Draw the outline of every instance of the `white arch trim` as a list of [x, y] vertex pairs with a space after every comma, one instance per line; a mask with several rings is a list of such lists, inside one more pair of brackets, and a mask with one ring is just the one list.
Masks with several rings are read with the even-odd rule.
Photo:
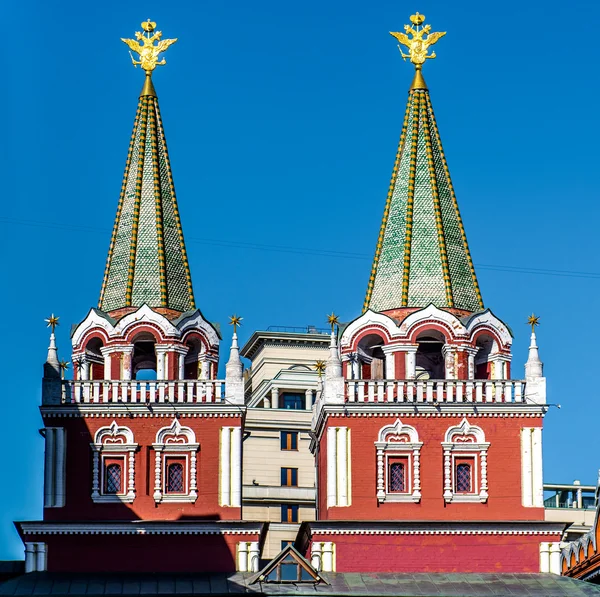
[[488, 327], [495, 331], [502, 343], [504, 348], [512, 346], [512, 336], [506, 325], [500, 320], [488, 309], [471, 317], [467, 325], [468, 332], [471, 338], [483, 327]]
[[476, 426], [470, 425], [465, 416], [459, 425], [450, 428], [446, 431], [445, 438], [445, 443], [456, 443], [456, 437], [465, 437], [471, 435], [475, 437], [477, 444], [485, 444], [485, 435], [482, 429]]
[[[126, 440], [120, 445], [126, 444], [130, 445], [134, 444], [134, 436], [132, 431], [128, 427], [122, 426], [119, 426], [114, 419], [110, 426], [99, 428], [95, 435], [94, 443], [99, 446], [103, 444], [106, 439], [111, 439], [116, 440], [120, 435]], [[114, 442], [111, 443], [118, 445]]]
[[196, 330], [202, 330], [208, 341], [211, 348], [219, 346], [219, 338], [214, 328], [203, 316], [198, 308], [194, 313], [178, 324], [177, 328], [182, 337], [186, 332]]
[[162, 428], [157, 432], [155, 444], [165, 444], [165, 440], [168, 436], [173, 435], [176, 437], [180, 437], [185, 438], [187, 444], [196, 444], [196, 439], [194, 431], [188, 427], [182, 427], [178, 419], [174, 418], [171, 425]]
[[95, 328], [101, 328], [110, 337], [114, 333], [114, 328], [110, 322], [105, 318], [97, 314], [95, 310], [92, 308], [86, 317], [77, 327], [73, 333], [72, 340], [72, 345], [74, 348], [78, 346], [88, 332]]
[[384, 427], [379, 431], [378, 442], [388, 442], [390, 437], [396, 437], [407, 434], [411, 444], [415, 444], [419, 442], [418, 434], [415, 428], [409, 425], [404, 425], [399, 418], [392, 424]]
[[125, 336], [133, 326], [148, 323], [152, 323], [159, 327], [165, 336], [172, 337], [179, 337], [178, 329], [165, 317], [151, 309], [148, 305], [144, 304], [134, 312], [127, 315], [117, 323], [114, 329], [113, 336]]
[[451, 332], [454, 336], [465, 336], [468, 334], [467, 329], [456, 316], [450, 313], [442, 310], [430, 304], [429, 306], [411, 314], [402, 322], [399, 328], [402, 337], [406, 337], [410, 336], [414, 329], [426, 321], [434, 320], [439, 322], [450, 328]]
[[369, 309], [359, 317], [349, 324], [345, 329], [340, 340], [340, 345], [343, 349], [350, 344], [355, 336], [365, 328], [374, 325], [383, 327], [391, 337], [395, 337], [399, 335], [398, 326], [394, 320], [386, 315], [375, 312]]

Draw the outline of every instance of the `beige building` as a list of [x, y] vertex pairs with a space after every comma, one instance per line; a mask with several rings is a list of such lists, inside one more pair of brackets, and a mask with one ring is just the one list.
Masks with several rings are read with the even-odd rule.
[[563, 541], [568, 542], [576, 540], [591, 529], [595, 519], [597, 503], [597, 486], [591, 485], [583, 485], [576, 479], [572, 484], [544, 484], [545, 498], [544, 502], [545, 510], [545, 520], [555, 522], [562, 522], [569, 524], [563, 536]]
[[307, 328], [270, 328], [266, 331], [255, 332], [241, 351], [242, 356], [251, 361], [251, 367], [245, 372], [246, 434], [243, 445], [243, 517], [247, 520], [266, 521], [270, 523], [263, 554], [263, 558], [271, 558], [278, 554], [284, 545], [294, 540], [301, 522], [315, 519], [316, 494], [315, 483], [315, 460], [309, 449], [312, 408], [320, 383], [314, 362], [327, 359], [330, 338], [327, 329]]

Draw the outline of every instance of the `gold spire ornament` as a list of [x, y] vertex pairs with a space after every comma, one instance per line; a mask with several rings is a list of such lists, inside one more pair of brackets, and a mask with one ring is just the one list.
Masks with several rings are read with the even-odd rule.
[[50, 327], [53, 334], [55, 332], [55, 328], [59, 325], [59, 317], [56, 317], [53, 313], [49, 318], [45, 319], [46, 324], [47, 322], [47, 327]]
[[444, 32], [438, 32], [430, 33], [431, 29], [431, 25], [422, 26], [425, 16], [418, 13], [411, 15], [410, 20], [413, 26], [409, 25], [404, 26], [405, 33], [397, 32], [390, 32], [391, 35], [396, 38], [399, 43], [408, 48], [408, 54], [405, 54], [400, 48], [400, 52], [404, 60], [409, 59], [415, 65], [416, 73], [411, 89], [428, 89], [421, 74], [422, 66], [427, 59], [433, 59], [437, 57], [434, 51], [428, 54], [430, 46], [434, 45], [442, 37], [447, 34]]
[[532, 315], [527, 319], [527, 323], [531, 326], [532, 332], [533, 334], [535, 331], [535, 326], [539, 326], [539, 323], [540, 317], [535, 315], [533, 312]]
[[233, 326], [234, 330], [234, 333], [237, 333], [237, 327], [241, 326], [241, 322], [243, 318], [234, 314], [234, 315], [230, 316], [229, 321], [230, 319], [229, 324]]
[[325, 372], [326, 366], [326, 362], [323, 360], [317, 360], [315, 363], [315, 370], [317, 371], [319, 378], [322, 377], [323, 373]]
[[335, 330], [335, 326], [340, 324], [339, 323], [339, 319], [337, 315], [333, 312], [331, 314], [327, 316], [327, 319], [328, 323], [331, 327], [332, 334]]
[[[140, 25], [145, 30], [145, 35], [139, 31], [135, 33], [136, 40], [120, 38], [130, 49], [130, 55], [135, 68], [138, 64], [149, 76], [158, 65], [165, 65], [167, 61], [163, 58], [160, 62], [158, 59], [159, 54], [165, 51], [171, 45], [177, 41], [177, 38], [171, 39], [161, 40], [162, 32], [158, 31], [154, 32], [156, 28], [156, 23], [148, 20]], [[139, 55], [140, 60], [135, 60], [131, 52], [134, 52]], [[156, 40], [158, 45], [153, 45]]]
[[[130, 49], [130, 55], [134, 67], [140, 65], [146, 74], [146, 79], [141, 95], [157, 97], [153, 86], [151, 78], [153, 70], [158, 66], [166, 65], [166, 61], [164, 58], [159, 61], [158, 57], [162, 52], [166, 51], [168, 47], [177, 41], [177, 38], [171, 39], [161, 40], [162, 35], [161, 31], [155, 31], [156, 27], [156, 23], [148, 20], [140, 25], [146, 34], [139, 31], [135, 33], [136, 40], [120, 38]], [[132, 52], [138, 54], [139, 60], [134, 59]], [[155, 46], [153, 42], [157, 42]]]

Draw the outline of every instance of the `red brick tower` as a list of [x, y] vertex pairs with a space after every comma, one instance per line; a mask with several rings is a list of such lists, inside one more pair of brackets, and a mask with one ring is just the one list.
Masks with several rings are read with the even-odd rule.
[[556, 566], [561, 526], [544, 523], [541, 434], [545, 405], [545, 382], [533, 335], [525, 380], [511, 378], [511, 331], [483, 303], [428, 92], [421, 70], [431, 46], [444, 35], [422, 25], [424, 16], [416, 14], [403, 33], [391, 34], [410, 49], [407, 55], [416, 66], [362, 315], [344, 328], [338, 345], [334, 335], [322, 394], [316, 404], [313, 425], [318, 471], [318, 522], [305, 524], [302, 540], [315, 565], [323, 570], [401, 572], [534, 572]]
[[225, 571], [256, 568], [260, 523], [241, 523], [242, 420], [244, 413], [242, 370], [235, 333], [225, 380], [217, 380], [220, 333], [196, 308], [159, 105], [151, 77], [157, 58], [174, 40], [162, 40], [153, 23], [147, 22], [135, 40], [124, 40], [140, 57], [146, 76], [136, 114], [98, 308], [92, 309], [72, 333], [74, 380], [62, 380], [54, 340], [54, 326], [44, 377], [41, 411], [46, 445], [43, 521], [17, 523], [26, 548], [28, 571]]

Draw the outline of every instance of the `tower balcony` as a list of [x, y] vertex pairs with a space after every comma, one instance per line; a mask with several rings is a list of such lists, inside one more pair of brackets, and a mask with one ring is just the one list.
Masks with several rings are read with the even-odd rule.
[[352, 403], [498, 403], [526, 403], [526, 380], [498, 380], [448, 379], [434, 380], [430, 379], [392, 380], [367, 380], [355, 379], [345, 381], [345, 403]]
[[197, 404], [206, 403], [225, 403], [225, 380], [61, 380], [61, 404], [105, 404], [126, 403], [131, 404], [150, 403], [193, 403]]

